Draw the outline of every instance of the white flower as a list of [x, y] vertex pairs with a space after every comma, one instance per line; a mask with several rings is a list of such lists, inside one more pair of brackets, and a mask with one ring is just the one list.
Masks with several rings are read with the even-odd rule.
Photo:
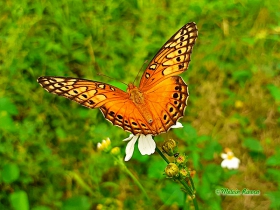
[[126, 147], [126, 154], [125, 161], [126, 161], [130, 160], [133, 154], [134, 150], [134, 146], [138, 138], [139, 138], [138, 146], [139, 150], [142, 155], [150, 155], [154, 153], [155, 152], [156, 144], [151, 135], [150, 134], [146, 135], [140, 134], [142, 135], [137, 135], [130, 134], [130, 136], [122, 141], [129, 141]]
[[[122, 141], [129, 141], [126, 147], [126, 152], [125, 161], [126, 161], [130, 160], [133, 154], [134, 150], [134, 146], [137, 140], [138, 139], [139, 139], [138, 146], [138, 148], [141, 154], [144, 155], [150, 155], [154, 153], [155, 152], [156, 144], [151, 134], [145, 135], [141, 134], [136, 135], [130, 134], [130, 136]], [[183, 127], [181, 123], [179, 122], [178, 122], [174, 125], [170, 127], [173, 128], [179, 128]]]
[[222, 153], [221, 156], [224, 160], [222, 161], [221, 165], [223, 168], [234, 169], [238, 169], [240, 162], [240, 160], [234, 156], [233, 152], [230, 149], [226, 148], [225, 151], [227, 153]]

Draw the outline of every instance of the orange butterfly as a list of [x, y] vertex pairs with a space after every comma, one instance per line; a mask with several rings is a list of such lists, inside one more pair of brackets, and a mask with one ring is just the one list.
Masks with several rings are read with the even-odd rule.
[[192, 22], [185, 25], [172, 36], [163, 46], [150, 62], [141, 78], [139, 88], [133, 84], [129, 84], [126, 92], [108, 84], [96, 81], [92, 81], [84, 79], [61, 77], [52, 77], [46, 76], [38, 78], [38, 83], [49, 92], [55, 94], [71, 99], [89, 108], [99, 108], [106, 119], [115, 125], [121, 127], [125, 130], [134, 134], [155, 135], [166, 132], [184, 115], [184, 111], [187, 105], [188, 93], [188, 87], [181, 77], [176, 76], [187, 70], [190, 60], [190, 56], [198, 34], [196, 24]]

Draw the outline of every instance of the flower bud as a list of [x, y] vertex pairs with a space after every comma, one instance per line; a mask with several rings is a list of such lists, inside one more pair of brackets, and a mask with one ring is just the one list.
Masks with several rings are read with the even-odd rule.
[[180, 165], [185, 165], [186, 161], [187, 163], [187, 158], [184, 154], [182, 155], [178, 155], [175, 160], [177, 164], [178, 163]]
[[178, 166], [174, 163], [169, 163], [165, 169], [165, 173], [168, 177], [173, 178], [175, 178], [179, 176], [179, 170]]
[[177, 144], [175, 140], [171, 139], [167, 140], [166, 139], [163, 143], [162, 148], [165, 153], [170, 156], [173, 156], [176, 152], [177, 148]]
[[112, 149], [110, 153], [111, 153], [111, 154], [116, 156], [120, 154], [120, 148], [119, 147], [115, 147], [113, 148]]
[[189, 171], [187, 169], [183, 168], [182, 169], [181, 168], [179, 172], [180, 174], [180, 178], [186, 179], [185, 178], [189, 177]]
[[197, 171], [193, 170], [191, 171], [190, 172], [190, 176], [193, 178], [195, 176], [196, 172]]
[[111, 146], [111, 142], [109, 138], [106, 138], [106, 140], [102, 140], [102, 142], [97, 144], [97, 147], [98, 151], [105, 151], [106, 152], [110, 150]]

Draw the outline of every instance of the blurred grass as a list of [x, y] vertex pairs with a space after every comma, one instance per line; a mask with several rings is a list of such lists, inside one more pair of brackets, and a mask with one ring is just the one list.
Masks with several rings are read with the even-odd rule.
[[[162, 173], [164, 166], [157, 154], [144, 158], [138, 152], [127, 165], [143, 185], [151, 198], [152, 204], [148, 203], [129, 177], [122, 172], [108, 155], [96, 153], [96, 143], [107, 137], [111, 138], [114, 146], [120, 146], [124, 155], [125, 144], [121, 141], [129, 134], [105, 121], [99, 110], [89, 110], [65, 99], [46, 93], [36, 82], [37, 77], [45, 75], [60, 76], [70, 76], [98, 80], [118, 85], [106, 78], [97, 76], [98, 71], [125, 82], [133, 81], [143, 62], [151, 59], [164, 42], [183, 25], [192, 21], [198, 24], [199, 36], [193, 54], [189, 70], [182, 75], [189, 86], [190, 92], [189, 105], [183, 119], [184, 129], [159, 136], [155, 140], [160, 144], [163, 139], [172, 137], [180, 141], [180, 152], [186, 152], [190, 159], [191, 167], [198, 172], [195, 181], [200, 209], [279, 209], [279, 174], [280, 108], [279, 94], [280, 90], [280, 49], [279, 1], [204, 1], [120, 1], [31, 1], [25, 0], [21, 2], [3, 0], [0, 4], [0, 131], [0, 209], [28, 209], [37, 210], [60, 209], [94, 209], [102, 203], [104, 209], [180, 209], [183, 205], [183, 196], [176, 184], [164, 179]], [[220, 166], [221, 159], [219, 155], [224, 147], [230, 147], [237, 157], [241, 159], [241, 165], [238, 171], [223, 171]], [[220, 197], [214, 194], [217, 187], [225, 187], [242, 190], [244, 188], [260, 190], [261, 196]], [[93, 193], [81, 184], [86, 183]]]

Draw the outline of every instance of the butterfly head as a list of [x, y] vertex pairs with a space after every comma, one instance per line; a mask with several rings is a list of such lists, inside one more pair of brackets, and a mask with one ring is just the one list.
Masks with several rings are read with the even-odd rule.
[[128, 86], [127, 90], [128, 94], [131, 90], [135, 89], [139, 89], [132, 83], [129, 83]]

